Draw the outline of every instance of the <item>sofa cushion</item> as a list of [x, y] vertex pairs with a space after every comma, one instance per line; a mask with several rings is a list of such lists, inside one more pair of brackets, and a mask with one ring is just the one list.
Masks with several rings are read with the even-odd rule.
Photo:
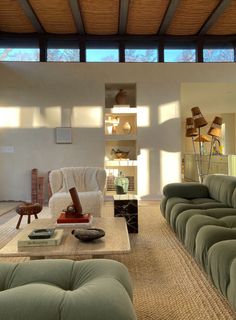
[[186, 199], [201, 198], [205, 198], [209, 197], [209, 194], [207, 186], [202, 184], [196, 183], [171, 183], [164, 186], [163, 191], [164, 196], [169, 198], [174, 197], [184, 198]]
[[[227, 290], [229, 283], [233, 284], [233, 280], [230, 276], [231, 265], [234, 260], [236, 260], [236, 240], [227, 240], [223, 241], [220, 241], [210, 247], [208, 254], [207, 272], [215, 286], [219, 289], [224, 296], [227, 296], [230, 298], [231, 294], [228, 295]], [[236, 288], [236, 281], [234, 284], [234, 291]], [[235, 291], [234, 296], [236, 296], [236, 291]], [[231, 291], [232, 288], [228, 290]]]
[[[218, 219], [219, 219], [226, 216], [235, 216], [236, 218], [236, 209], [232, 208], [212, 208], [208, 209], [203, 209], [201, 210], [197, 209], [193, 209], [187, 210], [178, 215], [175, 225], [176, 229], [176, 232], [179, 238], [182, 242], [185, 242], [187, 227], [190, 222], [189, 221], [192, 217], [196, 215], [201, 216], [205, 216], [214, 217]], [[191, 238], [192, 231], [189, 231], [189, 235]], [[193, 224], [192, 221], [191, 224]], [[195, 242], [195, 237], [194, 240]]]
[[212, 245], [213, 245], [218, 242], [225, 240], [236, 239], [236, 228], [231, 228], [213, 225], [206, 225], [201, 228], [197, 234], [195, 244], [195, 257], [198, 262], [203, 266], [204, 270], [207, 270], [208, 266], [208, 258], [207, 260], [208, 251]]
[[121, 320], [119, 319], [129, 320], [136, 319], [135, 313], [132, 304], [132, 290], [129, 275], [125, 266], [118, 262], [104, 259], [97, 260], [87, 260], [75, 262], [68, 260], [44, 260], [32, 261], [16, 264], [0, 264], [0, 319], [9, 320], [15, 319], [20, 320], [30, 319], [39, 320], [72, 320], [77, 319], [90, 320], [94, 319], [101, 320], [108, 319]]
[[236, 188], [236, 177], [224, 175], [209, 175], [204, 179], [204, 183], [208, 188], [210, 197], [227, 205], [228, 206], [233, 207], [233, 204], [236, 205], [236, 200], [233, 200], [233, 194]]
[[221, 203], [209, 198], [197, 198], [199, 199], [188, 200], [184, 203], [179, 203], [173, 206], [173, 207], [170, 213], [169, 222], [172, 228], [176, 231], [176, 221], [179, 215], [183, 213], [185, 211], [191, 209], [197, 209], [201, 210], [213, 208], [225, 208], [226, 206], [225, 204]]
[[230, 213], [228, 212], [224, 212], [220, 211], [218, 212], [218, 216], [217, 218], [215, 214], [215, 217], [207, 215], [195, 215], [189, 219], [186, 225], [186, 232], [185, 239], [184, 243], [189, 252], [193, 255], [195, 255], [195, 243], [196, 237], [199, 231], [202, 227], [207, 225], [220, 226], [228, 228], [235, 228], [236, 226], [236, 215], [234, 214], [230, 216], [225, 216]]

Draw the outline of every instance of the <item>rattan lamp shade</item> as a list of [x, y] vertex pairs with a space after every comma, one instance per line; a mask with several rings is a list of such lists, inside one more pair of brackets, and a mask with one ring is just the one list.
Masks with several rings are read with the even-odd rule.
[[215, 117], [208, 132], [208, 135], [210, 135], [214, 137], [220, 137], [221, 133], [222, 118], [220, 117]]
[[197, 130], [194, 127], [194, 122], [193, 118], [189, 118], [191, 117], [187, 118], [186, 119], [186, 131], [185, 135], [186, 137], [190, 137], [197, 136], [198, 134]]
[[210, 139], [205, 135], [198, 135], [198, 137], [193, 141], [200, 142], [198, 141], [203, 142], [210, 142]]
[[203, 127], [207, 125], [207, 121], [206, 121], [201, 112], [199, 107], [194, 107], [191, 109], [194, 122], [194, 127], [197, 128]]

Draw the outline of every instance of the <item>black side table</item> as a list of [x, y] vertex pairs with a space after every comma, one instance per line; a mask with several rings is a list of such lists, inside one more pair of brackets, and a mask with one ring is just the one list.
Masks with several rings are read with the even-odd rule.
[[113, 196], [114, 202], [114, 216], [117, 217], [123, 217], [126, 219], [128, 231], [130, 233], [138, 233], [138, 199], [136, 195], [129, 194], [126, 194], [122, 195], [115, 195]]

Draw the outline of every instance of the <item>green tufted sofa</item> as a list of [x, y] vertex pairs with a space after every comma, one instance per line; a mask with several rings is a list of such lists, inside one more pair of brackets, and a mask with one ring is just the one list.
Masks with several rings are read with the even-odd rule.
[[60, 320], [95, 320], [134, 320], [136, 317], [132, 303], [132, 291], [130, 279], [127, 269], [123, 264], [112, 260], [101, 259], [87, 260], [74, 262], [70, 260], [47, 260], [38, 260], [19, 263], [0, 263], [0, 319], [3, 320]]
[[214, 284], [236, 309], [236, 209], [236, 177], [224, 175], [209, 175], [204, 178], [203, 184], [195, 183], [173, 183], [166, 185], [163, 189], [163, 198], [160, 205], [161, 211], [163, 215], [173, 230], [189, 252], [194, 256], [197, 261], [202, 267]]

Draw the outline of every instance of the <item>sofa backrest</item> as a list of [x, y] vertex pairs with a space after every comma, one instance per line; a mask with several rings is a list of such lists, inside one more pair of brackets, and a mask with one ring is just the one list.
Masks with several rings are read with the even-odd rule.
[[56, 169], [51, 171], [49, 176], [49, 180], [52, 192], [52, 193], [61, 192], [68, 192], [70, 188], [75, 186], [79, 192], [90, 191], [96, 191], [100, 190], [100, 191], [104, 192], [106, 183], [106, 173], [105, 169], [96, 167], [68, 167], [66, 168]]
[[236, 177], [224, 175], [216, 174], [212, 174], [214, 175], [210, 175], [206, 176], [203, 183], [208, 187], [210, 197], [216, 200], [225, 204], [230, 207], [235, 207], [236, 209]]

